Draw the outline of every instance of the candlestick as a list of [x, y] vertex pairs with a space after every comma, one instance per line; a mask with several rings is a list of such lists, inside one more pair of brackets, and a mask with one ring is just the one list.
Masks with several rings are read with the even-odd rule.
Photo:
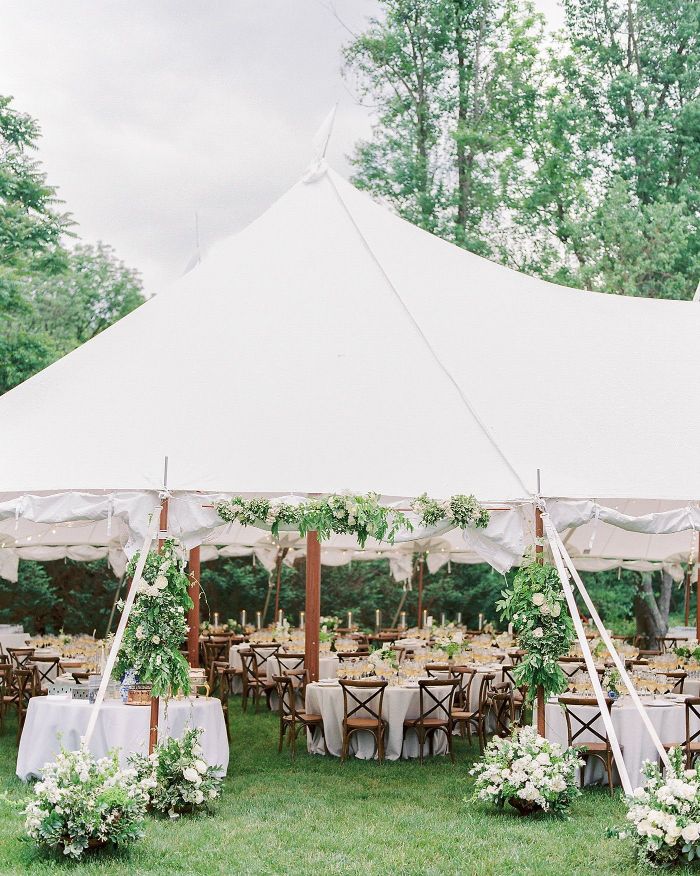
[[513, 625], [514, 624], [510, 623], [508, 625], [508, 632], [509, 636], [512, 636], [513, 634]]
[[300, 629], [303, 630], [305, 629], [305, 612], [301, 610], [300, 615]]
[[400, 612], [400, 627], [405, 630], [407, 626], [406, 619], [407, 619], [407, 615], [405, 611]]
[[440, 619], [440, 625], [441, 627], [445, 627], [446, 623], [446, 617], [445, 612], [441, 612]]
[[245, 609], [241, 611], [240, 618], [240, 623], [243, 628], [245, 628], [247, 619], [246, 613]]
[[218, 612], [214, 612], [213, 617], [213, 624], [214, 628], [219, 626], [219, 614]]
[[284, 615], [283, 610], [280, 609], [278, 613], [278, 624], [282, 625]]
[[262, 625], [262, 621], [261, 612], [257, 610], [256, 615], [256, 630], [260, 630]]
[[421, 627], [423, 627], [427, 626], [427, 610], [423, 610], [421, 621]]
[[352, 611], [348, 611], [347, 614], [347, 625], [348, 629], [352, 629]]
[[378, 608], [375, 612], [375, 627], [377, 632], [379, 632], [381, 628], [381, 612]]
[[434, 621], [433, 616], [427, 616], [426, 622], [428, 627], [432, 628]]
[[478, 627], [479, 631], [481, 631], [483, 627], [483, 614], [479, 612], [478, 619]]
[[458, 612], [457, 614], [457, 618], [456, 623], [458, 626], [462, 624], [462, 612]]

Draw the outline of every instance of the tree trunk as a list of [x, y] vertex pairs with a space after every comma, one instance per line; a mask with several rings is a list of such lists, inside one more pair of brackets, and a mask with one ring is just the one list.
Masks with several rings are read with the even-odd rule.
[[667, 635], [671, 593], [673, 582], [671, 576], [666, 573], [662, 573], [661, 588], [658, 602], [654, 594], [652, 584], [653, 578], [651, 572], [641, 573], [641, 578], [635, 598], [635, 611], [637, 635], [642, 638], [644, 647], [653, 649], [659, 647], [660, 641]]

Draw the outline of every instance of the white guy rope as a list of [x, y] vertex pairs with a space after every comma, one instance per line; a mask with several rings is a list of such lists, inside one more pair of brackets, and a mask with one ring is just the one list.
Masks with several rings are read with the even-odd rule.
[[465, 393], [442, 360], [401, 296], [379, 259], [374, 252], [330, 175], [326, 174], [328, 180], [345, 212], [360, 238], [365, 248], [378, 268], [390, 289], [406, 314], [434, 360], [440, 369], [450, 381], [464, 405], [524, 491], [525, 495], [531, 495], [531, 491], [525, 484], [517, 471], [497, 442], [486, 425], [479, 416]]
[[594, 605], [571, 559], [563, 545], [560, 536], [555, 530], [555, 538], [560, 552], [574, 580], [588, 610], [600, 634], [601, 638], [609, 652], [647, 731], [665, 767], [670, 768], [670, 761], [658, 735], [635, 689], [624, 664], [600, 618]]
[[607, 706], [605, 694], [602, 689], [591, 651], [585, 633], [563, 561], [555, 535], [556, 531], [547, 513], [542, 513], [542, 519], [554, 561], [564, 592], [596, 698], [618, 770], [624, 791], [628, 795], [632, 794], [632, 788], [629, 776]]
[[94, 731], [99, 713], [114, 667], [142, 575], [150, 547], [158, 529], [160, 517], [160, 506], [153, 511], [147, 534], [144, 540], [135, 571], [132, 583], [129, 588], [120, 620], [106, 664], [104, 668], [100, 685], [94, 705], [91, 712], [86, 732], [83, 738], [84, 745], [88, 748]]

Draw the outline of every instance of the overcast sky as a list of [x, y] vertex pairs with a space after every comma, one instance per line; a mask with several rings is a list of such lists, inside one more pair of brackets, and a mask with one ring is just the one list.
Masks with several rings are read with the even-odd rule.
[[[39, 155], [52, 182], [79, 224], [78, 233], [87, 241], [103, 240], [114, 246], [119, 256], [142, 273], [148, 294], [160, 291], [180, 275], [195, 251], [194, 214], [198, 214], [202, 246], [247, 224], [299, 178], [310, 159], [313, 134], [335, 101], [340, 103], [328, 155], [332, 164], [343, 173], [354, 142], [369, 132], [370, 112], [357, 104], [341, 74], [340, 48], [350, 38], [345, 26], [356, 32], [378, 7], [376, 0], [332, 0], [340, 21], [329, 11], [331, 0], [149, 0], [62, 0], [4, 0], [0, 45], [0, 94], [14, 95], [16, 107], [37, 117], [43, 129]], [[537, 0], [553, 28], [563, 20], [557, 0]]]

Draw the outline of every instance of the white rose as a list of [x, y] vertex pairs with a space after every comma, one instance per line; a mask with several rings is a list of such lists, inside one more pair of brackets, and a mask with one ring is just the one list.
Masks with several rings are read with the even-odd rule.
[[192, 767], [188, 767], [183, 770], [183, 777], [188, 781], [194, 783], [200, 781], [200, 776], [196, 769]]
[[140, 624], [135, 631], [135, 635], [136, 639], [141, 640], [145, 637], [145, 633], [142, 626]]
[[160, 591], [166, 589], [168, 585], [167, 577], [164, 575], [158, 575], [153, 585]]
[[201, 774], [206, 773], [207, 769], [207, 765], [204, 761], [200, 759], [195, 762], [194, 766], [197, 771]]
[[540, 611], [543, 616], [546, 616], [550, 614], [550, 606], [545, 603], [540, 606]]
[[159, 644], [161, 640], [160, 641], [160, 637], [156, 634], [154, 634], [151, 639], [152, 643], [155, 644]]
[[197, 805], [202, 803], [204, 799], [204, 795], [202, 791], [198, 789], [195, 793], [194, 797], [194, 801]]
[[550, 615], [555, 618], [560, 616], [561, 612], [561, 605], [558, 603], [554, 603], [550, 608]]
[[541, 593], [535, 593], [532, 598], [533, 605], [540, 606], [544, 603], [545, 599], [544, 595]]
[[538, 639], [543, 637], [544, 633], [542, 628], [540, 627], [536, 627], [532, 632], [533, 637]]
[[209, 790], [209, 795], [210, 799], [215, 799], [218, 795], [218, 791], [214, 788], [213, 788]]
[[690, 823], [681, 831], [681, 835], [684, 841], [688, 843], [695, 843], [700, 837], [700, 823]]

